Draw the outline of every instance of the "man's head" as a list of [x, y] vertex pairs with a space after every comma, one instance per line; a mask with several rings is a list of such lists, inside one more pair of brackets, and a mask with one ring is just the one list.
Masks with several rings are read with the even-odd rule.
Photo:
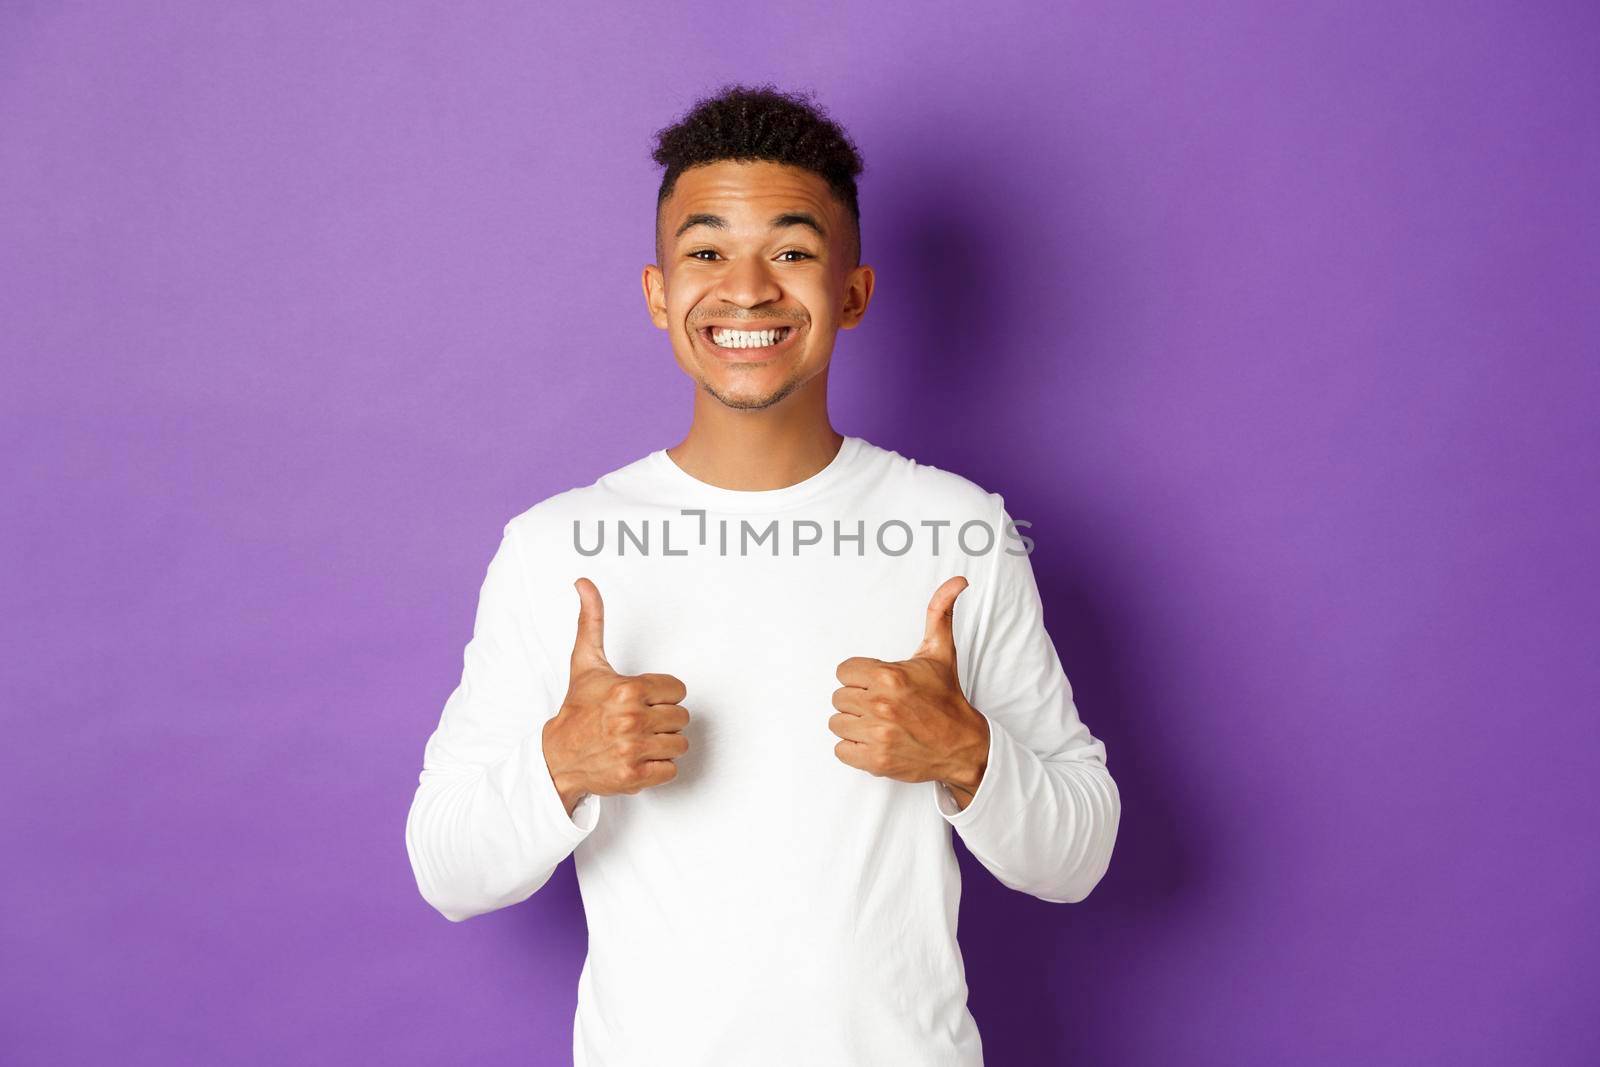
[[[781, 93], [771, 87], [734, 87], [699, 102], [681, 121], [658, 132], [653, 158], [666, 168], [658, 194], [656, 218], [656, 263], [645, 266], [642, 282], [653, 322], [669, 332], [677, 363], [711, 395], [730, 408], [760, 409], [772, 406], [826, 373], [838, 328], [853, 328], [864, 314], [873, 284], [872, 269], [860, 264], [860, 231], [855, 179], [864, 166], [848, 135], [803, 95]], [[771, 338], [725, 335], [721, 327], [747, 331], [780, 330], [775, 346], [756, 347]]]

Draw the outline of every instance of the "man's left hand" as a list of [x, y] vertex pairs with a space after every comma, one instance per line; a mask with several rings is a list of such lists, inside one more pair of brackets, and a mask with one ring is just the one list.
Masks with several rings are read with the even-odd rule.
[[888, 662], [870, 657], [852, 657], [840, 663], [835, 674], [843, 685], [833, 693], [832, 705], [838, 710], [829, 719], [829, 729], [842, 739], [834, 748], [840, 761], [878, 776], [909, 782], [940, 781], [948, 787], [963, 810], [977, 790], [985, 770], [990, 739], [987, 719], [967, 701], [959, 685], [953, 630], [954, 601], [969, 583], [960, 575], [941, 584], [929, 604], [924, 639], [910, 659]]

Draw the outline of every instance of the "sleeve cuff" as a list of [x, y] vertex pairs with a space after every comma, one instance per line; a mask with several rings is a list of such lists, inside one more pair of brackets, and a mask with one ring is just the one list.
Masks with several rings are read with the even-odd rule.
[[572, 815], [568, 815], [543, 754], [541, 733], [535, 732], [524, 739], [524, 758], [528, 761], [529, 773], [535, 780], [534, 789], [541, 819], [565, 841], [574, 847], [594, 829], [598, 822], [601, 806], [601, 798], [593, 794], [586, 794], [575, 806]]
[[936, 807], [945, 820], [957, 828], [967, 826], [979, 820], [990, 805], [989, 798], [1002, 787], [995, 782], [1006, 777], [1012, 772], [1013, 753], [1009, 747], [1017, 743], [991, 718], [985, 714], [989, 729], [989, 745], [985, 770], [974, 796], [965, 808], [961, 808], [944, 782], [934, 781]]

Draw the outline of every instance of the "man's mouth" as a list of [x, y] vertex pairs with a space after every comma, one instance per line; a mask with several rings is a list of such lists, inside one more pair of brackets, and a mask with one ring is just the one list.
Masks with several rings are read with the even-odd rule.
[[699, 333], [710, 345], [723, 350], [739, 350], [766, 349], [781, 346], [796, 333], [796, 327], [788, 326], [757, 330], [732, 329], [714, 325], [700, 328]]

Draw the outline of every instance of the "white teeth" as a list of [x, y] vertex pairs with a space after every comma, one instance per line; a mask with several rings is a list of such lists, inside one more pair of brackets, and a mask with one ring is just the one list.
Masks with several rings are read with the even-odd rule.
[[767, 347], [775, 344], [786, 335], [789, 328], [753, 331], [732, 330], [713, 327], [711, 333], [712, 342], [720, 347], [731, 348], [752, 348]]

